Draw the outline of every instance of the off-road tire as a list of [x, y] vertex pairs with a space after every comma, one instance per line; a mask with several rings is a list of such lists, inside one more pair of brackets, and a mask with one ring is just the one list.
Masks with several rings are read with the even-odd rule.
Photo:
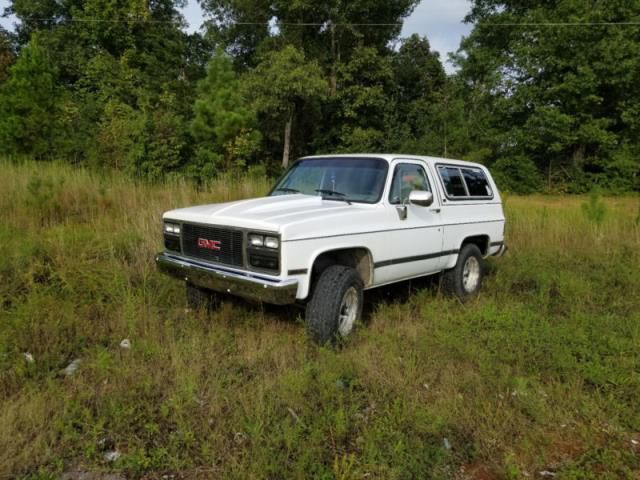
[[185, 284], [186, 288], [186, 293], [187, 307], [192, 310], [203, 310], [207, 312], [211, 312], [216, 309], [221, 305], [221, 299], [218, 293], [198, 287], [190, 283], [186, 282]]
[[[441, 281], [441, 288], [446, 294], [454, 295], [464, 302], [473, 298], [477, 295], [481, 287], [485, 272], [484, 264], [481, 252], [477, 245], [473, 244], [467, 244], [462, 247], [459, 253], [456, 265], [451, 269], [447, 270], [442, 274]], [[477, 280], [473, 289], [465, 288], [465, 264], [470, 263], [477, 262]]]
[[[353, 326], [361, 317], [363, 301], [363, 283], [358, 274], [353, 268], [339, 265], [333, 265], [328, 267], [321, 273], [314, 286], [310, 301], [307, 303], [305, 316], [307, 332], [313, 341], [321, 345], [334, 342], [338, 339], [346, 337], [351, 333]], [[351, 299], [357, 299], [357, 304], [354, 308], [355, 317], [351, 323], [351, 328], [342, 335], [339, 330], [341, 310], [348, 291]]]

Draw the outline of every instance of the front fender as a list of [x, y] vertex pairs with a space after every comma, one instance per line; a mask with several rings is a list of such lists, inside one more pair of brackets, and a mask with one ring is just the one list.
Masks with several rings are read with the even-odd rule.
[[[320, 256], [328, 253], [352, 250], [362, 250], [366, 252], [367, 261], [365, 266], [355, 266], [364, 279], [365, 288], [373, 283], [374, 270], [373, 272], [374, 255], [369, 247], [359, 242], [353, 242], [353, 239], [344, 239], [328, 244], [315, 239], [296, 242], [289, 242], [286, 247], [287, 269], [287, 274], [289, 278], [295, 278], [298, 282], [297, 300], [302, 300], [306, 299], [310, 293], [313, 269], [316, 262]], [[365, 267], [367, 271], [364, 272]]]

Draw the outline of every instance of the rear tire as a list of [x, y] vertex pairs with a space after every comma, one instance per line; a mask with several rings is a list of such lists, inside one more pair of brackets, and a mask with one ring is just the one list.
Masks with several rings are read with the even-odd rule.
[[352, 268], [339, 265], [333, 265], [326, 268], [320, 275], [313, 291], [311, 298], [306, 307], [306, 324], [308, 333], [314, 342], [320, 344], [333, 343], [336, 339], [345, 338], [352, 332], [355, 324], [361, 317], [363, 298], [363, 284], [357, 272]]
[[441, 286], [445, 293], [457, 296], [462, 301], [466, 301], [475, 297], [479, 292], [485, 272], [483, 260], [481, 252], [477, 245], [473, 244], [467, 244], [462, 247], [459, 253], [457, 262], [454, 268], [448, 270], [443, 273]]
[[187, 308], [194, 310], [204, 310], [208, 312], [211, 312], [216, 309], [222, 304], [220, 295], [215, 292], [201, 288], [189, 283], [186, 283], [186, 290]]

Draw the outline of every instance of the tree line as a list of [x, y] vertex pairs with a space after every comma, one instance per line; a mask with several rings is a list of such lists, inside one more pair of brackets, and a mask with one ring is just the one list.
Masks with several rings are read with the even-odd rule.
[[457, 73], [447, 76], [441, 59], [423, 36], [400, 37], [402, 23], [420, 0], [287, 1], [283, 0], [199, 0], [207, 20], [201, 32], [188, 34], [180, 11], [184, 0], [12, 0], [6, 12], [16, 15], [20, 22], [13, 33], [0, 29], [0, 154], [64, 160], [83, 165], [115, 168], [149, 180], [181, 175], [200, 181], [223, 172], [250, 170], [259, 174], [276, 174], [296, 157], [315, 153], [396, 152], [468, 159], [489, 165], [503, 189], [516, 192], [585, 192], [597, 186], [610, 192], [640, 191], [640, 3], [621, 0], [598, 2], [583, 0], [474, 0], [467, 20], [475, 26], [452, 57]]

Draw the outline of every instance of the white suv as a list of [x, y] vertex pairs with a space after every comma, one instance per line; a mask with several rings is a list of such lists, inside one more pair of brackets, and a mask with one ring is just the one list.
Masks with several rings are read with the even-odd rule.
[[387, 154], [307, 156], [296, 161], [266, 197], [233, 202], [177, 209], [164, 213], [164, 251], [155, 257], [160, 270], [185, 281], [190, 307], [214, 306], [225, 294], [279, 305], [298, 303], [306, 305], [306, 325], [314, 341], [325, 343], [348, 335], [361, 314], [364, 290], [417, 277], [443, 272], [443, 289], [465, 300], [478, 293], [483, 277], [483, 258], [504, 253], [504, 216], [500, 196], [488, 170], [482, 165], [449, 159]]

